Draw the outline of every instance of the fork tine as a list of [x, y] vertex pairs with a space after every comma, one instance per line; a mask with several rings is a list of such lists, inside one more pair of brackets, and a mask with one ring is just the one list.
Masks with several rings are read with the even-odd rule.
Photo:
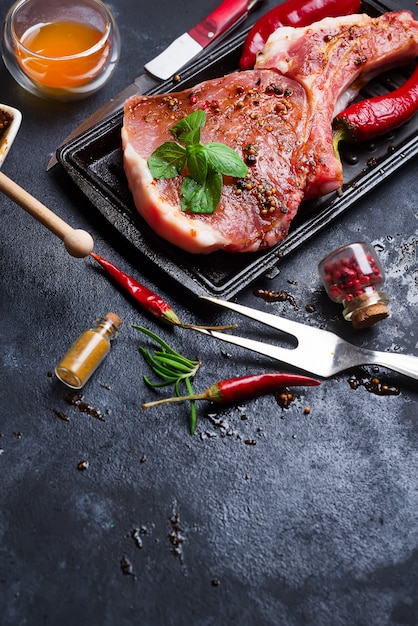
[[321, 366], [321, 362], [317, 358], [313, 360], [305, 358], [301, 353], [300, 348], [290, 349], [238, 336], [217, 331], [204, 329], [195, 327], [194, 330], [221, 340], [227, 343], [232, 344], [271, 358], [278, 361], [295, 367], [300, 370], [324, 377], [329, 376], [328, 370], [326, 370]]
[[317, 339], [319, 335], [329, 334], [329, 332], [318, 328], [313, 327], [269, 313], [268, 313], [229, 301], [222, 300], [207, 296], [201, 296], [200, 298], [206, 300], [224, 308], [232, 310], [268, 326], [284, 332], [295, 337], [300, 341], [304, 338]]
[[[333, 333], [261, 311], [235, 303], [205, 296], [204, 299], [218, 305], [232, 310], [275, 329], [286, 333], [296, 338], [298, 342], [296, 348], [287, 348], [258, 341], [216, 331], [210, 331], [205, 333], [229, 343], [237, 345], [306, 371], [320, 376], [327, 377], [332, 374], [332, 363], [337, 342], [343, 342], [333, 334]], [[320, 353], [321, 358], [317, 358]]]

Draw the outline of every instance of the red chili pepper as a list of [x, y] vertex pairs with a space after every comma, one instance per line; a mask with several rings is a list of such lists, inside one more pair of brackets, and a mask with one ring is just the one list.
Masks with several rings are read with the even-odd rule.
[[122, 271], [110, 262], [91, 251], [90, 255], [105, 269], [108, 274], [134, 298], [136, 302], [159, 319], [167, 323], [174, 325], [181, 325], [181, 322], [169, 304], [159, 296], [127, 274]]
[[236, 324], [224, 326], [204, 326], [192, 324], [182, 323], [170, 305], [161, 297], [118, 268], [114, 264], [95, 253], [91, 251], [90, 256], [96, 260], [117, 283], [143, 308], [165, 323], [191, 329], [196, 328], [210, 330], [227, 330], [237, 328]]
[[326, 17], [337, 17], [357, 13], [360, 9], [360, 0], [288, 0], [272, 9], [259, 19], [250, 30], [245, 41], [239, 65], [242, 70], [253, 68], [257, 54], [261, 51], [270, 35], [277, 29], [282, 26], [302, 27], [307, 26]]
[[279, 373], [266, 373], [224, 380], [213, 385], [200, 394], [185, 396], [177, 396], [143, 404], [143, 408], [148, 408], [160, 404], [172, 402], [198, 400], [206, 400], [218, 403], [235, 403], [244, 401], [264, 395], [277, 392], [281, 388], [289, 386], [312, 386], [321, 385], [320, 381], [309, 377], [298, 375]]
[[350, 106], [335, 117], [333, 123], [334, 132], [333, 137], [334, 146], [337, 150], [339, 141], [343, 140], [348, 143], [354, 143], [369, 140], [386, 133], [402, 125], [418, 112], [418, 64], [413, 73], [407, 81], [397, 89], [387, 94], [363, 100]]

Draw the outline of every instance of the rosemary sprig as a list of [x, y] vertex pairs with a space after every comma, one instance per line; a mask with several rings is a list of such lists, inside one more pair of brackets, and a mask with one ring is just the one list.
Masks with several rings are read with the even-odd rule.
[[[140, 352], [153, 371], [161, 380], [161, 382], [153, 382], [145, 374], [143, 378], [146, 384], [152, 388], [160, 388], [170, 385], [174, 386], [175, 393], [178, 397], [182, 395], [180, 386], [183, 381], [189, 395], [193, 395], [193, 389], [191, 381], [200, 367], [200, 361], [193, 360], [189, 359], [176, 351], [160, 337], [151, 331], [141, 326], [132, 324], [132, 327], [142, 332], [155, 341], [159, 345], [161, 349], [155, 349], [152, 354], [151, 351], [143, 347], [139, 347]], [[191, 412], [190, 423], [190, 433], [194, 435], [197, 416], [195, 402], [191, 400], [190, 405]]]

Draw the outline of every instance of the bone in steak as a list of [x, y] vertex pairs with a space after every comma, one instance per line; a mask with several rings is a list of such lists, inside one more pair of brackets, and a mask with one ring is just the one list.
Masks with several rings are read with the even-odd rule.
[[[418, 56], [418, 24], [410, 11], [397, 11], [374, 18], [364, 15], [325, 19], [306, 28], [281, 28], [271, 36], [258, 60], [255, 70], [234, 73], [218, 79], [207, 81], [183, 92], [151, 96], [133, 96], [125, 104], [122, 138], [125, 172], [138, 211], [155, 232], [176, 246], [193, 253], [208, 253], [220, 249], [232, 252], [251, 252], [270, 247], [285, 238], [302, 199], [328, 194], [342, 185], [342, 167], [332, 148], [331, 127], [332, 118], [372, 75], [394, 65], [406, 64]], [[147, 165], [148, 156], [161, 144], [174, 139], [171, 129], [180, 119], [199, 108], [206, 112], [207, 122], [202, 132], [201, 142], [219, 141], [231, 147], [249, 164], [249, 177], [245, 180], [225, 178], [221, 200], [213, 215], [182, 212], [178, 195], [183, 177], [154, 181]]]

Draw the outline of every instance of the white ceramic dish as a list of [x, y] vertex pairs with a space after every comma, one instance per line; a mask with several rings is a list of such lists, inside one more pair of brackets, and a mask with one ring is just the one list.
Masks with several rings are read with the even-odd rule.
[[4, 130], [0, 128], [0, 168], [12, 145], [20, 126], [22, 118], [21, 112], [19, 110], [4, 104], [0, 104], [0, 121], [4, 116], [11, 121]]

